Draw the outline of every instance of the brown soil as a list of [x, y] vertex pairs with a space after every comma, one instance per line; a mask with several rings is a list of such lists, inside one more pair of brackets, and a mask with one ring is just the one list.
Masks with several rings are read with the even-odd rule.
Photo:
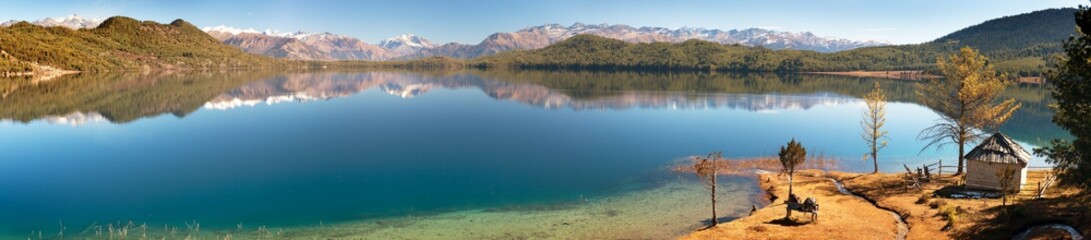
[[[960, 177], [943, 176], [923, 184], [923, 191], [908, 186], [905, 174], [867, 174], [836, 172], [824, 173], [813, 169], [796, 174], [795, 191], [799, 197], [815, 197], [819, 202], [821, 211], [818, 222], [811, 222], [809, 216], [794, 211], [791, 220], [782, 220], [785, 215], [784, 199], [787, 195], [787, 178], [781, 174], [767, 173], [759, 176], [759, 182], [769, 195], [778, 198], [771, 204], [758, 210], [752, 215], [705, 230], [696, 231], [683, 239], [894, 239], [898, 229], [895, 221], [889, 213], [864, 200], [839, 193], [828, 177], [840, 180], [846, 189], [875, 201], [880, 206], [896, 211], [909, 225], [908, 239], [1008, 239], [1023, 229], [1040, 223], [1063, 223], [1073, 226], [1086, 236], [1091, 232], [1091, 196], [1079, 193], [1074, 189], [1059, 187], [1049, 188], [1042, 199], [1036, 199], [1025, 191], [1008, 200], [1008, 215], [1002, 214], [1003, 208], [1001, 199], [950, 199], [931, 196], [933, 192], [944, 187], [957, 186]], [[1063, 231], [1047, 230], [1031, 234], [1032, 239], [1069, 239]], [[944, 211], [954, 212], [956, 220], [951, 227]], [[1028, 176], [1040, 176], [1045, 173], [1032, 171]]]
[[810, 239], [894, 239], [897, 231], [897, 222], [889, 212], [877, 208], [865, 200], [838, 192], [834, 183], [824, 176], [822, 172], [815, 170], [806, 170], [796, 174], [794, 182], [794, 193], [801, 198], [814, 197], [820, 205], [820, 213], [817, 221], [812, 222], [809, 214], [794, 211], [790, 219], [785, 220], [786, 208], [784, 201], [788, 196], [787, 176], [779, 174], [771, 173], [759, 175], [759, 181], [763, 189], [767, 189], [771, 196], [777, 196], [772, 204], [758, 210], [751, 215], [708, 229], [695, 232], [682, 239], [799, 239], [803, 238]]
[[[1089, 206], [1080, 206], [1080, 202], [1087, 202], [1087, 197], [1076, 195], [1074, 189], [1056, 188], [1047, 189], [1046, 196], [1042, 199], [1036, 199], [1027, 191], [1008, 198], [1010, 216], [1001, 214], [1002, 208], [1002, 199], [954, 199], [935, 197], [931, 194], [940, 188], [957, 186], [959, 177], [949, 175], [936, 178], [922, 185], [923, 191], [907, 186], [904, 174], [863, 174], [832, 172], [830, 176], [843, 182], [846, 189], [874, 200], [881, 206], [893, 209], [901, 214], [911, 227], [907, 239], [1008, 239], [1022, 229], [1038, 223], [1059, 222], [1075, 226], [1084, 234], [1091, 230], [1091, 225], [1086, 216], [1081, 216], [1078, 212], [1091, 212]], [[957, 217], [950, 229], [945, 229], [949, 222], [944, 214], [944, 210], [957, 212]], [[1060, 232], [1045, 232], [1045, 239], [1064, 239], [1065, 235]], [[1031, 171], [1028, 175], [1028, 182], [1033, 182], [1033, 177], [1044, 173]]]

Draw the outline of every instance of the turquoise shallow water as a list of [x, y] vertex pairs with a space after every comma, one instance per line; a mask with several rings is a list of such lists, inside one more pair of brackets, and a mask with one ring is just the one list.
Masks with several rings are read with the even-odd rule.
[[[198, 220], [205, 228], [233, 228], [238, 224], [292, 227], [396, 216], [433, 214], [459, 210], [514, 207], [579, 201], [653, 188], [679, 178], [665, 168], [686, 157], [722, 150], [727, 157], [768, 156], [792, 137], [803, 142], [810, 152], [842, 160], [839, 169], [865, 171], [871, 164], [859, 159], [866, 150], [858, 134], [863, 95], [876, 80], [838, 77], [810, 76], [527, 72], [523, 73], [462, 72], [444, 73], [377, 72], [323, 73], [210, 73], [152, 76], [75, 76], [43, 82], [15, 82], [0, 102], [0, 231], [17, 235], [43, 229], [54, 233], [61, 222], [75, 230], [91, 224], [131, 220], [157, 227]], [[884, 171], [899, 171], [901, 164], [917, 164], [953, 158], [955, 147], [923, 150], [915, 135], [937, 117], [932, 111], [913, 102], [911, 82], [881, 80], [892, 100], [888, 112], [891, 145], [881, 153]], [[1030, 147], [1046, 139], [1066, 136], [1050, 122], [1043, 89], [1024, 86], [1010, 90], [1025, 106], [1003, 130]], [[728, 183], [752, 185], [743, 179]]]

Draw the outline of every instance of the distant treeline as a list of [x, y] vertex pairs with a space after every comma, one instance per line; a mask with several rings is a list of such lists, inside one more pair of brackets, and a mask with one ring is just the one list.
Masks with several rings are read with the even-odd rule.
[[995, 19], [960, 30], [930, 42], [918, 44], [872, 47], [829, 53], [794, 50], [772, 50], [759, 47], [720, 44], [698, 40], [691, 40], [680, 43], [632, 43], [589, 35], [576, 36], [542, 49], [501, 53], [497, 55], [471, 60], [469, 65], [480, 68], [489, 68], [595, 70], [668, 70], [788, 72], [921, 70], [933, 71], [937, 57], [956, 52], [963, 46], [969, 46], [979, 50], [984, 55], [1000, 70], [1022, 76], [1037, 76], [1046, 71], [1047, 63], [1061, 52], [1061, 42], [1075, 33], [1074, 8], [1050, 9]]
[[[772, 50], [759, 47], [720, 44], [698, 40], [691, 40], [680, 43], [628, 43], [623, 41], [590, 35], [579, 35], [542, 49], [506, 52], [469, 61], [470, 66], [487, 69], [498, 68], [549, 70], [641, 70], [664, 71], [677, 70], [698, 71], [766, 72], [878, 71], [899, 70], [933, 70], [936, 59], [941, 55], [956, 52], [962, 45], [957, 42], [937, 42], [922, 44], [863, 48], [832, 53], [820, 53], [812, 51], [790, 50]], [[1001, 71], [1011, 72], [1024, 76], [1044, 73], [1044, 57], [1059, 51], [1059, 42], [1033, 46], [1019, 51], [1004, 49], [985, 52]]]

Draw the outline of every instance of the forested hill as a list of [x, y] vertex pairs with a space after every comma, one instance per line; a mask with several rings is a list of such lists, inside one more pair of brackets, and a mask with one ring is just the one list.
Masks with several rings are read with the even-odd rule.
[[960, 45], [971, 46], [983, 52], [990, 52], [999, 50], [1022, 49], [1046, 45], [1051, 48], [1055, 45], [1059, 50], [1060, 42], [1075, 33], [1074, 8], [1065, 8], [1061, 9], [1048, 9], [990, 20], [983, 23], [965, 28], [934, 40], [933, 43], [940, 43], [954, 42]]
[[150, 21], [139, 21], [125, 17], [111, 17], [95, 28], [75, 30], [63, 27], [43, 27], [23, 22], [7, 27], [0, 27], [0, 72], [22, 72], [34, 70], [36, 64], [49, 66], [66, 70], [75, 70], [89, 72], [148, 69], [250, 68], [271, 66], [285, 63], [269, 58], [245, 53], [238, 49], [221, 43], [191, 24], [180, 19], [168, 24], [161, 24]]
[[542, 49], [501, 53], [495, 56], [480, 58], [473, 61], [472, 65], [485, 68], [574, 69], [676, 70], [746, 71], [795, 72], [799, 71], [914, 70], [932, 70], [937, 57], [956, 52], [961, 46], [970, 46], [981, 50], [1000, 70], [1022, 75], [1038, 75], [1045, 71], [1045, 59], [1060, 51], [1060, 43], [1074, 32], [1074, 8], [1044, 10], [991, 20], [956, 32], [928, 43], [864, 48], [832, 53], [794, 50], [772, 50], [734, 45], [724, 45], [696, 40], [676, 44], [662, 43], [631, 43], [593, 36], [578, 36]]

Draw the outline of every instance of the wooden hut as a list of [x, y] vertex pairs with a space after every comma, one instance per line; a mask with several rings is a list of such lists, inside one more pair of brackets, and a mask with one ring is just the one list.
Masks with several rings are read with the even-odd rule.
[[1002, 190], [1000, 183], [1000, 177], [997, 176], [998, 171], [1007, 168], [1013, 168], [1017, 170], [1010, 187], [1017, 191], [1026, 183], [1027, 169], [1027, 165], [1031, 158], [1030, 154], [1016, 142], [1000, 132], [998, 132], [983, 141], [969, 152], [965, 155], [966, 167], [966, 184], [967, 188], [994, 190]]

